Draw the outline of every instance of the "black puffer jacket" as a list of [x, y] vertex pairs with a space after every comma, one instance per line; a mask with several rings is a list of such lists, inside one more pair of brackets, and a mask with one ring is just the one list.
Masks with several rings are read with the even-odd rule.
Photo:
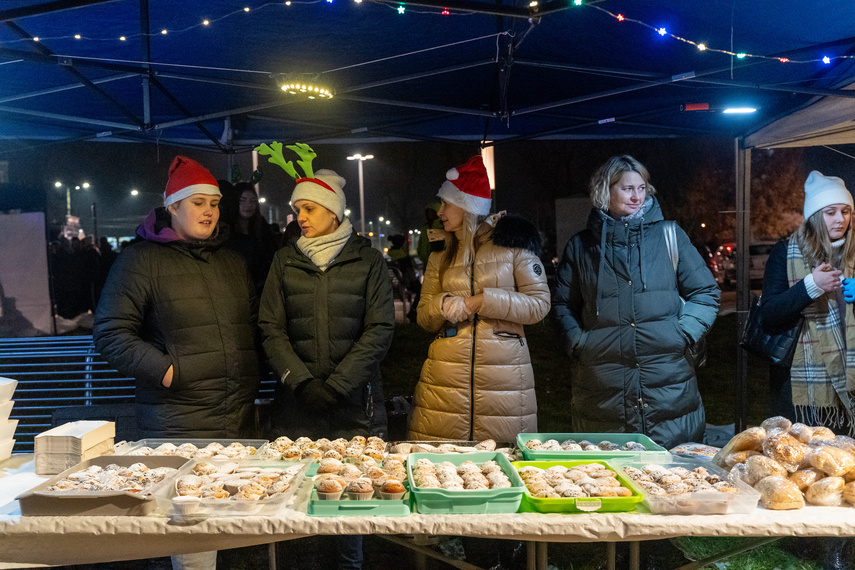
[[712, 325], [717, 315], [720, 292], [712, 275], [684, 232], [676, 228], [679, 263], [675, 274], [664, 235], [662, 213], [654, 197], [641, 216], [627, 221], [616, 221], [595, 207], [589, 216], [587, 229], [577, 234], [568, 242], [557, 275], [553, 307], [560, 334], [568, 354], [574, 358], [571, 411], [573, 431], [586, 433], [607, 432], [642, 432], [667, 448], [689, 441], [701, 442], [704, 435], [705, 417], [694, 371], [685, 354], [689, 344], [699, 339]]
[[[219, 236], [196, 244], [179, 240], [169, 225], [169, 214], [161, 207], [152, 212], [137, 232], [146, 240], [134, 245], [119, 255], [110, 272], [97, 309], [93, 332], [96, 349], [119, 371], [136, 380], [135, 394], [137, 423], [142, 437], [231, 438], [253, 436], [254, 403], [259, 387], [259, 362], [257, 346], [257, 297], [244, 261], [237, 253], [223, 247], [227, 232], [221, 228]], [[173, 368], [173, 381], [168, 389], [160, 382], [171, 364]]]
[[[380, 252], [370, 247], [369, 241], [354, 232], [326, 271], [322, 271], [291, 242], [277, 252], [262, 295], [259, 317], [264, 349], [272, 368], [280, 379], [275, 394], [272, 436], [347, 437], [357, 435], [384, 434], [386, 427], [380, 364], [391, 343], [394, 330], [394, 309], [391, 283], [385, 260]], [[339, 402], [329, 413], [319, 415], [311, 412], [295, 398], [293, 390], [312, 378], [323, 380], [339, 395]]]

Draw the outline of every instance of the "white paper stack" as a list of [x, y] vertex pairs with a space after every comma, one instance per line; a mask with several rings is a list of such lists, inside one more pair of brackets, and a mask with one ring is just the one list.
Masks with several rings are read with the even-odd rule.
[[0, 377], [0, 461], [4, 461], [10, 457], [15, 441], [13, 438], [19, 420], [8, 420], [15, 401], [11, 399], [18, 382], [10, 378]]
[[112, 454], [115, 434], [115, 423], [106, 421], [77, 421], [67, 423], [37, 435], [34, 440], [35, 446], [35, 472], [40, 475], [57, 474], [81, 462], [98, 456]]

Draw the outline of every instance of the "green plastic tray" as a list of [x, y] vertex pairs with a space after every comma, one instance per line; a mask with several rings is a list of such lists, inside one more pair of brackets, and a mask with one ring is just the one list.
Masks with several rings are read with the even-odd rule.
[[632, 511], [644, 498], [634, 484], [619, 470], [614, 467], [606, 460], [584, 459], [580, 460], [552, 461], [520, 461], [511, 463], [516, 470], [526, 466], [532, 466], [544, 469], [558, 465], [570, 468], [579, 464], [599, 463], [608, 469], [616, 472], [618, 481], [633, 493], [631, 497], [569, 498], [538, 498], [530, 496], [527, 487], [524, 491], [519, 511], [524, 512], [559, 513], [606, 512], [621, 512]]
[[356, 516], [408, 516], [411, 512], [411, 494], [408, 490], [400, 500], [373, 499], [367, 500], [350, 500], [344, 493], [341, 500], [322, 500], [318, 498], [317, 491], [313, 488], [306, 514], [319, 517]]
[[[533, 461], [559, 461], [571, 459], [586, 459], [635, 458], [642, 459], [647, 456], [668, 456], [667, 450], [654, 442], [647, 435], [636, 433], [519, 433], [517, 437], [517, 446], [522, 452], [526, 460]], [[525, 444], [532, 439], [543, 441], [554, 439], [560, 443], [568, 439], [572, 439], [577, 441], [586, 440], [596, 444], [602, 441], [607, 440], [622, 446], [629, 442], [637, 442], [645, 446], [646, 452], [620, 450], [608, 451], [604, 450], [596, 451], [542, 451], [529, 449]]]
[[[501, 452], [480, 452], [476, 453], [456, 454], [410, 453], [407, 463], [409, 486], [414, 496], [417, 512], [429, 514], [464, 514], [507, 513], [517, 512], [525, 487], [516, 470]], [[420, 458], [425, 458], [436, 464], [446, 461], [459, 465], [468, 460], [479, 465], [490, 460], [496, 461], [511, 481], [512, 486], [508, 488], [480, 490], [453, 490], [430, 488], [420, 488], [415, 485], [412, 473], [412, 468]]]

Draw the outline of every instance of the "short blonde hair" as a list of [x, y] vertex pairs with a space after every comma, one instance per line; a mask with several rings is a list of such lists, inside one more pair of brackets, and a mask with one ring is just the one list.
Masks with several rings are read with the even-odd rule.
[[638, 161], [630, 155], [612, 156], [594, 172], [589, 183], [589, 189], [592, 202], [594, 206], [608, 212], [611, 186], [618, 182], [623, 175], [628, 172], [636, 172], [644, 180], [647, 195], [655, 195], [655, 189], [649, 181], [649, 174], [646, 168]]

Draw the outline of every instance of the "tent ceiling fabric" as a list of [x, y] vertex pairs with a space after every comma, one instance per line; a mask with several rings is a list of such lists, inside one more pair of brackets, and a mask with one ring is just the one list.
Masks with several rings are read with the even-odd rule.
[[[238, 153], [270, 139], [329, 143], [359, 141], [509, 141], [525, 139], [655, 137], [706, 134], [744, 137], [795, 111], [799, 130], [821, 124], [826, 136], [840, 127], [822, 119], [831, 111], [852, 122], [855, 91], [839, 89], [853, 83], [855, 4], [849, 0], [756, 0], [752, 1], [666, 0], [551, 1], [532, 7], [528, 1], [416, 0], [412, 2], [284, 1], [118, 0], [26, 0], [0, 5], [0, 141], [134, 140], [167, 142]], [[298, 100], [280, 91], [276, 82], [284, 75], [330, 87], [336, 94], [332, 100]], [[748, 141], [788, 141], [803, 136], [770, 125]], [[730, 105], [757, 107], [753, 115], [731, 116], [720, 112]], [[681, 105], [706, 102], [714, 111], [684, 111]], [[749, 54], [741, 59], [724, 52]]]

